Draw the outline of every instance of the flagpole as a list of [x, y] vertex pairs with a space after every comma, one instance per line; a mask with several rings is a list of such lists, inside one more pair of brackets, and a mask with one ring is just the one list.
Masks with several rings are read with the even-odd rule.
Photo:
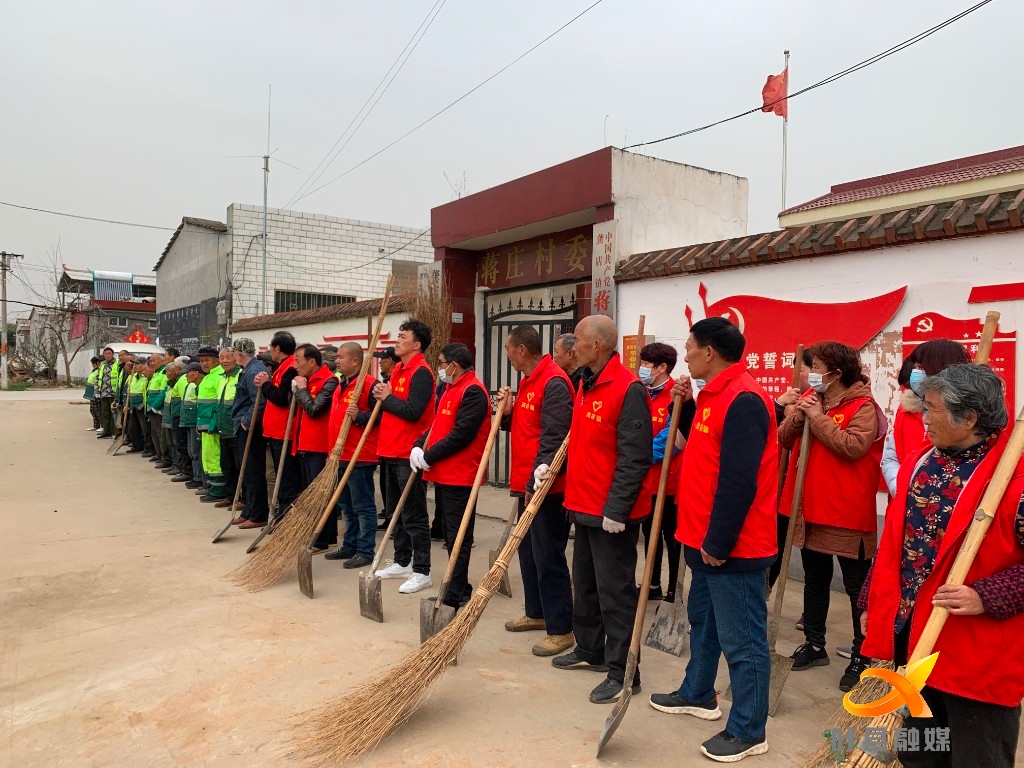
[[786, 112], [784, 118], [782, 136], [782, 157], [781, 210], [786, 210], [786, 193], [787, 171], [787, 138], [788, 116], [788, 70], [790, 54], [789, 50], [784, 50], [784, 56], [785, 60], [784, 71], [786, 74]]

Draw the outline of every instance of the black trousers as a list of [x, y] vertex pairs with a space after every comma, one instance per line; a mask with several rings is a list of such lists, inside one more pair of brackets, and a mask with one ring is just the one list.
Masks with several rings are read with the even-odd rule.
[[[301, 463], [298, 456], [291, 454], [291, 442], [285, 457], [278, 494], [279, 511], [284, 512], [292, 504], [302, 491], [302, 472]], [[284, 441], [279, 439], [269, 439], [265, 440], [269, 446], [275, 470], [280, 466], [281, 455], [284, 448]]]
[[[462, 522], [462, 518], [472, 490], [471, 486], [459, 486], [439, 484], [435, 483], [435, 497], [442, 499], [439, 514], [443, 514], [443, 531], [450, 558]], [[451, 580], [443, 600], [444, 604], [457, 608], [471, 597], [472, 587], [468, 581], [468, 573], [471, 551], [473, 543], [476, 514], [475, 502], [465, 536], [458, 554]]]
[[[627, 525], [625, 532], [615, 534], [607, 533], [599, 526], [580, 524], [577, 515], [572, 571], [575, 594], [573, 610], [573, 625], [577, 655], [592, 663], [606, 663], [609, 668], [608, 678], [622, 683], [639, 595], [636, 580], [637, 545], [640, 529], [638, 524]], [[633, 683], [640, 683], [639, 666]]]
[[773, 588], [777, 581], [781, 572], [782, 559], [789, 527], [789, 516], [777, 512], [777, 540], [778, 554], [775, 560], [768, 570], [768, 586]]
[[113, 397], [98, 398], [100, 410], [100, 422], [102, 430], [102, 434], [109, 435], [114, 434], [114, 419], [113, 415], [114, 401]]
[[144, 411], [140, 409], [131, 409], [128, 413], [128, 429], [129, 439], [134, 450], [141, 451], [147, 449], [146, 435], [148, 424], [146, 420]]
[[193, 473], [191, 460], [189, 456], [187, 442], [187, 429], [180, 427], [176, 418], [172, 430], [171, 437], [176, 453], [177, 460], [176, 465], [180, 472], [191, 477]]
[[159, 413], [149, 412], [148, 417], [150, 436], [150, 440], [152, 444], [152, 449], [161, 464], [165, 459], [162, 443], [162, 414]]
[[[303, 489], [307, 488], [326, 467], [328, 453], [310, 452], [299, 452], [302, 475], [302, 483]], [[334, 505], [326, 522], [315, 542], [316, 548], [326, 548], [336, 544], [338, 540], [338, 507]]]
[[153, 438], [149, 416], [144, 407], [138, 411], [143, 434], [144, 448], [147, 452], [155, 453]]
[[826, 622], [829, 608], [831, 585], [833, 574], [833, 557], [839, 561], [845, 590], [850, 601], [853, 633], [853, 655], [858, 656], [864, 637], [860, 628], [860, 618], [862, 611], [857, 605], [861, 589], [871, 565], [871, 559], [864, 558], [862, 545], [860, 559], [835, 556], [801, 548], [801, 557], [805, 575], [804, 592], [804, 632], [806, 640], [815, 646], [824, 648], [826, 644]]
[[381, 496], [383, 510], [386, 520], [390, 521], [390, 514], [387, 513], [386, 473], [384, 466], [384, 459], [380, 459], [379, 462], [380, 466], [379, 479], [379, 488]]
[[235, 450], [241, 451], [242, 447], [238, 445], [235, 438], [225, 434], [220, 435], [220, 465], [224, 480], [225, 498], [233, 501], [236, 491], [239, 478], [238, 469], [241, 462], [241, 456], [236, 457]]
[[[565, 495], [549, 493], [539, 509], [518, 550], [519, 563], [524, 585], [525, 615], [530, 618], [544, 618], [548, 635], [565, 635], [573, 630], [572, 588], [565, 552], [568, 539], [569, 525], [563, 505]], [[519, 498], [519, 515], [525, 510], [525, 498]]]
[[[429, 523], [426, 502], [426, 483], [417, 475], [403, 510], [395, 527], [395, 562], [405, 567], [411, 563], [414, 572], [429, 575], [430, 571], [430, 542]], [[383, 466], [387, 479], [387, 514], [389, 519], [394, 513], [407, 481], [412, 472], [407, 459], [394, 459], [388, 458], [383, 460]]]
[[[666, 496], [660, 535], [657, 544], [651, 586], [660, 586], [661, 582], [663, 559], [664, 552], [667, 551], [669, 561], [668, 566], [668, 581], [664, 592], [675, 593], [678, 578], [681, 548], [681, 543], [675, 537], [677, 526], [677, 508], [674, 496]], [[652, 517], [647, 517], [640, 523], [644, 538], [644, 557], [646, 552], [652, 528]], [[656, 500], [656, 495], [651, 502], [652, 515]]]
[[261, 426], [258, 421], [250, 441], [248, 456], [243, 469], [244, 447], [248, 434], [244, 429], [237, 434], [238, 448], [235, 452], [237, 463], [237, 471], [242, 483], [242, 497], [245, 503], [245, 511], [241, 517], [254, 522], [267, 522], [269, 510], [266, 482], [266, 443], [263, 437]]

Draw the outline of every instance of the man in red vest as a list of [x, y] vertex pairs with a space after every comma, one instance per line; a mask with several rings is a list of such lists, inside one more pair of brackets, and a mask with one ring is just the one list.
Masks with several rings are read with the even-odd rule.
[[[339, 504], [345, 523], [345, 530], [342, 546], [324, 557], [330, 560], [344, 560], [344, 569], [356, 569], [370, 564], [374, 553], [376, 529], [376, 508], [373, 479], [378, 460], [377, 450], [379, 425], [375, 423], [362, 448], [345, 487], [339, 498]], [[372, 376], [366, 375], [358, 403], [353, 401], [365, 353], [357, 342], [346, 342], [337, 350], [336, 363], [337, 372], [342, 376], [341, 384], [337, 387], [330, 418], [328, 445], [332, 446], [338, 437], [346, 415], [351, 416], [352, 424], [342, 451], [339, 473], [343, 475], [354, 456], [355, 449], [364, 433], [372, 411], [372, 388], [376, 381]]]
[[985, 510], [995, 515], [962, 585], [946, 584], [969, 527], [1009, 440], [1002, 380], [986, 365], [956, 364], [923, 381], [926, 432], [932, 443], [913, 450], [901, 465], [873, 567], [861, 593], [863, 654], [903, 665], [913, 651], [934, 608], [950, 611], [933, 649], [939, 656], [921, 693], [933, 716], [906, 719], [907, 736], [896, 753], [903, 766], [977, 766], [1009, 768], [1015, 764], [1024, 688], [1024, 460], [1019, 460], [998, 508]]
[[[570, 434], [565, 506], [576, 527], [572, 574], [575, 588], [573, 627], [576, 645], [574, 651], [551, 660], [555, 668], [607, 671], [607, 677], [589, 694], [591, 703], [609, 703], [621, 697], [629, 645], [639, 597], [635, 576], [640, 521], [650, 513], [649, 497], [641, 492], [651, 461], [651, 421], [646, 392], [634, 373], [623, 366], [615, 349], [618, 336], [614, 320], [601, 314], [584, 318], [576, 327], [575, 355], [584, 372], [576, 397]], [[626, 681], [634, 694], [640, 691], [639, 668], [632, 681]], [[535, 482], [543, 481], [549, 471], [543, 464], [535, 471]]]
[[[520, 514], [536, 488], [534, 473], [539, 466], [549, 464], [570, 429], [573, 409], [573, 395], [569, 378], [549, 355], [543, 355], [541, 336], [533, 326], [524, 325], [514, 328], [506, 339], [505, 350], [512, 367], [523, 375], [514, 400], [508, 387], [497, 394], [503, 410], [502, 428], [511, 432], [510, 495], [519, 498]], [[563, 652], [574, 644], [571, 583], [565, 554], [569, 527], [564, 507], [565, 477], [562, 473], [546, 497], [521, 543], [518, 553], [524, 588], [525, 612], [523, 617], [505, 622], [505, 629], [512, 632], [546, 630], [546, 637], [532, 648], [533, 655], [550, 656]]]
[[[393, 515], [412, 470], [409, 461], [415, 443], [429, 427], [434, 417], [434, 377], [423, 353], [430, 345], [432, 338], [430, 327], [420, 321], [410, 320], [400, 325], [394, 351], [401, 361], [393, 370], [388, 382], [376, 384], [373, 395], [383, 403], [378, 450], [386, 477], [388, 519]], [[395, 558], [391, 565], [375, 572], [381, 579], [405, 579], [400, 589], [406, 592], [430, 586], [430, 539], [425, 487], [422, 478], [417, 478], [413, 483], [408, 499], [395, 528]]]
[[[332, 447], [329, 441], [330, 414], [335, 390], [338, 386], [338, 380], [323, 363], [321, 351], [312, 344], [304, 344], [297, 347], [295, 353], [295, 367], [298, 375], [294, 379], [294, 395], [297, 400], [296, 414], [298, 421], [295, 449], [300, 460], [303, 488], [308, 487], [326, 466], [328, 454]], [[312, 547], [315, 552], [323, 551], [337, 542], [337, 508], [335, 507]]]
[[[452, 552], [487, 440], [491, 407], [489, 395], [473, 370], [473, 357], [468, 347], [460, 343], [451, 343], [441, 349], [438, 359], [438, 373], [446, 388], [440, 398], [430, 431], [418, 440], [410, 455], [410, 469], [423, 471], [423, 480], [433, 482], [444, 515], [443, 528], [448, 552]], [[468, 581], [468, 570], [473, 539], [475, 512], [475, 505], [443, 603], [456, 609], [470, 599], [472, 588]], [[410, 593], [431, 586], [430, 576], [425, 580], [414, 575], [399, 591]]]
[[[651, 695], [650, 704], [659, 711], [711, 720], [720, 719], [715, 685], [720, 657], [725, 654], [734, 697], [726, 729], [701, 744], [701, 753], [718, 762], [732, 762], [767, 752], [766, 728], [770, 674], [764, 573], [776, 555], [777, 435], [772, 401], [741, 362], [746, 342], [738, 328], [722, 317], [712, 317], [695, 323], [685, 344], [685, 358], [691, 376], [706, 383], [697, 396], [696, 412], [689, 428], [676, 498], [679, 509], [677, 538], [683, 543], [686, 563], [692, 571], [687, 610], [691, 626], [691, 655], [682, 684], [674, 693]], [[673, 387], [673, 395], [692, 397], [688, 380]]]
[[[296, 343], [292, 334], [286, 331], [277, 331], [271, 339], [269, 349], [271, 357], [277, 366], [271, 375], [265, 374], [257, 375], [254, 381], [260, 388], [266, 405], [263, 416], [263, 432], [270, 449], [276, 472], [280, 464], [292, 391], [292, 382], [297, 375], [295, 368], [295, 355]], [[298, 459], [290, 449], [285, 458], [279, 490], [279, 509], [286, 511], [302, 490], [302, 470]], [[292, 421], [292, 438], [293, 442], [298, 424], [297, 415]]]

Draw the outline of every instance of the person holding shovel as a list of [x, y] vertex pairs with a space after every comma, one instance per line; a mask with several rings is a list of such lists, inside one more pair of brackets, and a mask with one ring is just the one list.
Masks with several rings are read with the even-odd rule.
[[[995, 515], [962, 585], [945, 584], [963, 539], [1009, 441], [1003, 383], [987, 365], [955, 364], [920, 382], [925, 406], [924, 424], [931, 444], [918, 446], [901, 465], [875, 561], [860, 596], [863, 654], [904, 665], [920, 638], [934, 606], [950, 611], [933, 647], [939, 657], [921, 693], [933, 717], [906, 719], [907, 735], [896, 747], [897, 757], [905, 767], [930, 766], [1008, 768], [1014, 765], [1019, 735], [1024, 682], [1024, 462], [1019, 460], [998, 508], [984, 510]], [[948, 752], [926, 749], [937, 729], [948, 729]]]
[[[778, 478], [778, 445], [772, 400], [750, 374], [742, 361], [745, 341], [739, 329], [723, 317], [712, 317], [695, 323], [685, 344], [685, 359], [691, 376], [706, 383], [696, 397], [696, 407], [684, 452], [676, 498], [679, 505], [677, 539], [683, 544], [685, 561], [693, 574], [686, 604], [691, 627], [691, 654], [683, 680], [676, 692], [651, 695], [650, 706], [664, 713], [689, 715], [709, 722], [720, 718], [715, 685], [720, 656], [725, 655], [734, 698], [726, 728], [700, 745], [702, 754], [718, 762], [733, 762], [769, 751], [766, 735], [771, 667], [767, 634], [768, 611], [764, 596], [765, 572], [777, 553], [775, 509]], [[692, 398], [689, 379], [674, 385], [672, 395]]]

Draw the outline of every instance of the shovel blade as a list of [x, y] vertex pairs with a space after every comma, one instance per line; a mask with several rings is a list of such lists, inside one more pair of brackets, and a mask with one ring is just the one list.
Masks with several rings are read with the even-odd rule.
[[768, 714], [774, 717], [780, 701], [783, 690], [793, 665], [793, 659], [773, 652], [771, 659], [771, 672], [768, 703]]
[[384, 623], [381, 589], [381, 579], [372, 572], [361, 572], [359, 576], [359, 591], [360, 613], [363, 617], [380, 623]]
[[[503, 571], [501, 581], [497, 588], [496, 592], [510, 598], [513, 596], [507, 571]], [[493, 568], [494, 565], [500, 553], [496, 550], [489, 550], [489, 568]]]
[[108, 448], [106, 452], [107, 455], [115, 455], [125, 443], [127, 436], [125, 435], [121, 435], [114, 438], [112, 444]]
[[299, 548], [297, 555], [297, 567], [298, 579], [300, 590], [307, 598], [312, 599], [315, 597], [313, 584], [312, 569], [312, 553], [308, 547], [304, 546]]
[[273, 523], [269, 523], [263, 527], [258, 535], [249, 545], [246, 549], [246, 554], [249, 554], [255, 550], [265, 536], [269, 533]]
[[683, 656], [688, 642], [687, 625], [681, 594], [677, 592], [676, 601], [672, 603], [662, 602], [657, 608], [655, 621], [650, 628], [644, 642], [645, 646], [679, 657]]
[[442, 603], [439, 607], [435, 608], [437, 597], [430, 597], [420, 599], [420, 643], [424, 643], [450, 623], [457, 611], [452, 607]]
[[638, 662], [637, 655], [630, 651], [627, 657], [627, 661], [622, 692], [611, 713], [606, 720], [603, 726], [598, 743], [596, 755], [598, 757], [621, 723], [631, 700], [632, 683], [637, 670]]
[[228, 530], [231, 526], [234, 517], [232, 517], [226, 524], [214, 534], [213, 538], [211, 543], [215, 543], [219, 541]]

